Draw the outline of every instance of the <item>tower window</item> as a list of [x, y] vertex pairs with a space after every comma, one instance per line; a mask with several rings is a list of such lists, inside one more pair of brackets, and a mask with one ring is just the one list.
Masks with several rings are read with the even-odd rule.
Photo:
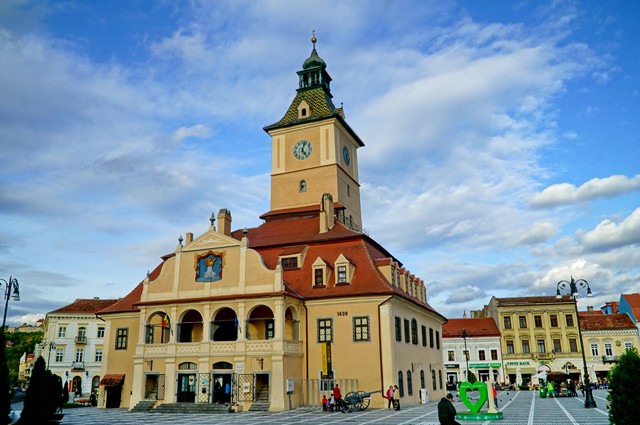
[[307, 189], [307, 185], [305, 180], [301, 180], [299, 184], [299, 192], [306, 192]]

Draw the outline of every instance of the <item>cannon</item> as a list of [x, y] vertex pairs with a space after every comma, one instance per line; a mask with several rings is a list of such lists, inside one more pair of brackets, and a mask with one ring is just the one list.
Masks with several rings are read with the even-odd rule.
[[375, 391], [367, 392], [361, 391], [353, 392], [349, 392], [345, 395], [343, 400], [344, 402], [341, 407], [342, 411], [351, 411], [354, 409], [361, 410], [365, 410], [369, 406], [370, 402], [370, 398], [372, 394], [379, 393], [383, 390], [377, 390]]

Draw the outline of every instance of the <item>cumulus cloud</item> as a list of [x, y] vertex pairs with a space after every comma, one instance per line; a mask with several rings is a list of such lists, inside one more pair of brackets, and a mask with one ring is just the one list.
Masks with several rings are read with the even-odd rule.
[[632, 245], [640, 243], [640, 208], [638, 208], [622, 221], [618, 223], [609, 220], [605, 220], [600, 223], [591, 231], [580, 237], [580, 239], [584, 244], [586, 249], [596, 251], [621, 247], [627, 245]]
[[640, 190], [640, 174], [630, 178], [620, 175], [616, 175], [605, 178], [595, 178], [590, 180], [579, 187], [572, 184], [566, 183], [555, 184], [546, 188], [541, 192], [536, 193], [532, 195], [529, 202], [532, 207], [539, 208], [551, 207], [579, 202], [584, 202], [599, 198], [611, 198], [631, 192]]

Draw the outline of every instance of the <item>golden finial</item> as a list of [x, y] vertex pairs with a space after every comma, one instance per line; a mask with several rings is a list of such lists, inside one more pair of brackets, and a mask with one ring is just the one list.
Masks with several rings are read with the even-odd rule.
[[311, 40], [313, 44], [313, 48], [315, 49], [315, 43], [317, 42], [317, 38], [315, 36], [316, 31], [314, 28], [312, 31], [312, 36]]

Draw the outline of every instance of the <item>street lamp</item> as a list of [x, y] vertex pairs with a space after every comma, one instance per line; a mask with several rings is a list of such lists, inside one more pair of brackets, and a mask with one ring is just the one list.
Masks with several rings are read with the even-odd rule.
[[466, 363], [466, 380], [469, 381], [469, 354], [466, 341], [467, 337], [471, 336], [471, 332], [470, 334], [464, 327], [459, 333], [458, 331], [458, 336], [462, 337], [464, 341], [464, 352]]
[[563, 280], [557, 283], [557, 291], [556, 298], [561, 299], [562, 297], [561, 290], [568, 292], [570, 297], [574, 302], [577, 323], [579, 334], [580, 345], [581, 349], [584, 368], [584, 383], [586, 395], [584, 406], [586, 408], [596, 408], [597, 405], [593, 397], [591, 385], [589, 378], [585, 353], [582, 337], [579, 318], [577, 302], [577, 298], [580, 290], [587, 288], [587, 297], [591, 297], [592, 293], [589, 284], [586, 280], [582, 279], [574, 280], [572, 276], [570, 282]]
[[47, 367], [47, 369], [50, 369], [50, 361], [51, 351], [56, 349], [56, 343], [54, 342], [47, 342], [42, 345], [46, 347], [48, 345]]
[[0, 279], [1, 282], [4, 282], [5, 286], [5, 305], [2, 326], [2, 332], [4, 332], [5, 328], [7, 312], [9, 299], [11, 298], [15, 301], [20, 301], [19, 289], [19, 285], [17, 279], [10, 276], [8, 281], [4, 279]]

